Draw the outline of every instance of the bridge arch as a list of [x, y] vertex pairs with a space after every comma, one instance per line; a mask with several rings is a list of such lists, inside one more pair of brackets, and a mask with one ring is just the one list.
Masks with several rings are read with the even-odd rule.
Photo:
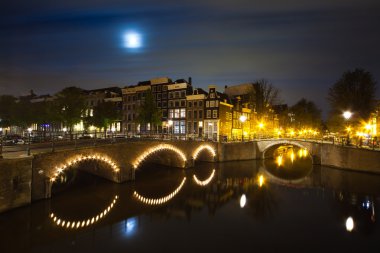
[[187, 161], [185, 153], [181, 151], [181, 150], [172, 145], [168, 144], [159, 144], [146, 150], [133, 161], [133, 165], [132, 163], [134, 169], [137, 169], [144, 160], [153, 154], [160, 151], [166, 150], [175, 152], [178, 156], [184, 163], [184, 167]]
[[210, 153], [213, 159], [214, 159], [216, 155], [216, 153], [215, 149], [211, 146], [207, 144], [203, 144], [199, 146], [194, 150], [194, 151], [192, 155], [193, 160], [196, 160], [199, 156], [202, 151], [205, 150], [209, 152], [209, 155]]
[[261, 146], [262, 159], [264, 159], [267, 157], [266, 154], [268, 151], [277, 146], [286, 145], [290, 145], [295, 146], [302, 149], [307, 150], [308, 154], [309, 154], [310, 158], [313, 158], [313, 152], [312, 148], [308, 145], [304, 145], [304, 144], [299, 142], [286, 140], [279, 140], [277, 141], [272, 141], [264, 143], [265, 144]]
[[55, 167], [51, 172], [49, 177], [51, 182], [54, 183], [59, 175], [65, 171], [65, 170], [69, 169], [73, 166], [85, 161], [96, 161], [104, 163], [109, 166], [112, 170], [113, 172], [117, 173], [121, 170], [120, 169], [116, 162], [109, 158], [108, 156], [100, 154], [95, 154], [91, 155], [76, 155], [70, 158], [64, 163], [60, 165]]

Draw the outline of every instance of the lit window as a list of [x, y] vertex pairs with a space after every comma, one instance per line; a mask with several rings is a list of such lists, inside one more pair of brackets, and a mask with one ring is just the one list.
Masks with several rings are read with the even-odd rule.
[[187, 109], [184, 108], [180, 109], [180, 116], [181, 118], [185, 118], [186, 116], [186, 110]]
[[180, 114], [180, 110], [179, 109], [175, 109], [174, 112], [174, 118], [179, 118]]
[[217, 118], [217, 110], [213, 110], [213, 118]]
[[215, 101], [210, 101], [210, 107], [215, 107]]
[[209, 107], [209, 101], [206, 101], [206, 107]]

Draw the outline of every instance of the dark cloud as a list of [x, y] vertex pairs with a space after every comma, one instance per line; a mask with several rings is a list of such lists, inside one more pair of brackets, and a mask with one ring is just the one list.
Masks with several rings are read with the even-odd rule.
[[[295, 0], [286, 2], [278, 0], [265, 1], [203, 1], [197, 2], [171, 1], [124, 1], [72, 1], [37, 1], [4, 2], [0, 12], [0, 93], [20, 94], [32, 89], [40, 93], [55, 92], [68, 85], [75, 85], [87, 88], [97, 88], [115, 84], [122, 86], [158, 76], [168, 76], [174, 79], [192, 76], [196, 86], [205, 88], [208, 84], [227, 85], [267, 78], [283, 91], [284, 102], [292, 104], [302, 97], [314, 100], [326, 111], [325, 99], [327, 90], [345, 70], [361, 67], [371, 71], [376, 79], [380, 78], [379, 47], [380, 4], [376, 1], [365, 0], [311, 1]], [[122, 47], [122, 33], [128, 30], [136, 30], [143, 34], [144, 47], [137, 51], [129, 51]]]

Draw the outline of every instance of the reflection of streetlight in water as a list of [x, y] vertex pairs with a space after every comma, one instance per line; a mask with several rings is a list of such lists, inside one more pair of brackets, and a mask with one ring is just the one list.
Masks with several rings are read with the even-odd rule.
[[348, 217], [346, 221], [346, 229], [349, 233], [350, 232], [354, 229], [354, 221], [352, 217]]
[[[278, 167], [284, 166], [286, 163], [286, 162], [290, 160], [291, 163], [293, 164], [297, 157], [300, 159], [309, 157], [308, 156], [308, 151], [305, 149], [299, 149], [295, 154], [294, 148], [292, 147], [284, 149], [283, 147], [279, 147], [277, 153], [279, 155], [275, 155], [275, 162]], [[297, 156], [296, 158], [296, 154], [297, 152]]]

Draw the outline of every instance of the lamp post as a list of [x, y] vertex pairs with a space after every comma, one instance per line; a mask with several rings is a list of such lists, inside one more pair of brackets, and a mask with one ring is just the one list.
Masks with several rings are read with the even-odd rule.
[[31, 137], [32, 128], [29, 127], [27, 130], [28, 132], [28, 141], [27, 152], [27, 156], [30, 156], [30, 151]]
[[112, 143], [116, 142], [115, 141], [115, 137], [114, 134], [116, 130], [115, 127], [113, 127], [111, 128], [112, 136]]
[[348, 125], [348, 122], [349, 120], [352, 116], [352, 112], [348, 111], [344, 111], [346, 112], [343, 112], [343, 117], [345, 118], [346, 122], [347, 138], [347, 145], [349, 144], [350, 140], [350, 133], [351, 129]]
[[242, 124], [242, 128], [241, 126], [242, 132], [242, 143], [244, 140], [244, 123], [247, 119], [248, 118], [244, 115], [241, 115], [239, 118], [239, 119]]
[[[169, 131], [167, 132], [170, 132], [170, 139], [172, 139], [173, 126], [172, 128], [173, 124], [173, 121], [171, 120], [168, 121]], [[171, 128], [171, 132], [170, 130]]]

